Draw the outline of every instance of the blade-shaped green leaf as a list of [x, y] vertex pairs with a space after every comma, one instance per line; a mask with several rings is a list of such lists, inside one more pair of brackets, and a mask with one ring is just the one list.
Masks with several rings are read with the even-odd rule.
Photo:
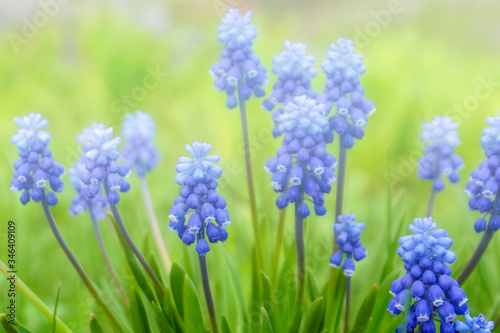
[[273, 329], [267, 312], [265, 308], [263, 307], [261, 307], [260, 314], [260, 333], [273, 333]]
[[262, 298], [264, 306], [269, 317], [273, 327], [275, 330], [281, 326], [279, 312], [278, 301], [276, 297], [276, 291], [269, 277], [263, 272], [261, 272], [261, 276], [263, 288]]
[[323, 320], [324, 310], [324, 297], [319, 297], [310, 305], [302, 320], [299, 332], [302, 333], [314, 333], [319, 331], [321, 324]]
[[150, 331], [148, 325], [148, 319], [145, 307], [141, 298], [137, 290], [133, 289], [132, 296], [130, 302], [130, 307], [134, 332], [139, 333], [149, 333]]
[[186, 274], [185, 270], [178, 262], [174, 262], [171, 269], [170, 276], [170, 282], [173, 299], [175, 303], [177, 309], [181, 317], [184, 318], [183, 288]]
[[319, 290], [314, 276], [314, 272], [309, 268], [307, 270], [306, 280], [306, 284], [307, 292], [309, 296], [309, 299], [312, 301], [318, 298], [319, 296]]
[[231, 333], [230, 327], [226, 317], [224, 314], [222, 314], [221, 319], [221, 332], [224, 333]]
[[91, 333], [104, 333], [104, 332], [100, 324], [95, 315], [91, 313], [89, 321], [90, 321], [90, 327]]
[[[165, 284], [159, 264], [156, 257], [153, 253], [151, 253], [148, 259], [150, 259], [148, 261], [152, 269], [160, 281], [161, 285], [164, 286], [165, 286]], [[164, 303], [162, 299], [161, 301], [162, 295], [158, 293], [158, 292], [155, 287], [156, 294], [158, 299], [160, 299], [160, 304]]]
[[59, 285], [54, 308], [53, 314], [52, 329], [52, 333], [55, 333], [56, 331], [57, 321], [56, 323], [58, 305], [60, 296], [60, 292], [61, 286]]
[[367, 293], [358, 313], [355, 321], [354, 326], [351, 332], [354, 333], [361, 333], [365, 332], [371, 317], [375, 303], [378, 291], [378, 285], [374, 284], [370, 288]]
[[186, 332], [205, 332], [205, 327], [200, 305], [197, 291], [194, 284], [188, 276], [187, 273], [184, 278], [183, 294], [184, 308], [185, 328]]
[[6, 314], [0, 314], [0, 323], [4, 329], [6, 333], [20, 333], [18, 329], [13, 325], [9, 323], [9, 319]]

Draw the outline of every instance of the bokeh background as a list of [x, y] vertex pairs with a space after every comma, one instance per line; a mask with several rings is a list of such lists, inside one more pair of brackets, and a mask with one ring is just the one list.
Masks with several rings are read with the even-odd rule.
[[[82, 128], [97, 120], [113, 127], [118, 136], [124, 114], [140, 109], [151, 114], [157, 123], [157, 143], [163, 156], [160, 166], [147, 177], [170, 256], [184, 265], [202, 293], [194, 248], [186, 248], [168, 228], [168, 211], [179, 189], [174, 181], [176, 158], [185, 153], [183, 145], [198, 141], [213, 143], [214, 153], [220, 154], [225, 174], [220, 191], [227, 199], [232, 218], [228, 242], [213, 246], [208, 258], [217, 311], [227, 315], [232, 326], [237, 326], [233, 296], [234, 286], [227, 283], [230, 275], [222, 251], [226, 250], [236, 265], [244, 295], [249, 297], [253, 237], [247, 193], [239, 111], [225, 108], [225, 95], [214, 91], [209, 69], [218, 59], [222, 46], [217, 39], [217, 26], [228, 7], [251, 10], [258, 33], [254, 48], [269, 71], [272, 57], [283, 49], [284, 40], [307, 43], [308, 53], [316, 56], [318, 70], [330, 43], [341, 37], [354, 39], [368, 69], [361, 79], [368, 98], [374, 100], [377, 110], [368, 121], [365, 138], [348, 153], [345, 209], [368, 223], [362, 240], [368, 249], [368, 258], [359, 264], [353, 280], [353, 312], [357, 310], [370, 284], [381, 282], [381, 263], [391, 259], [399, 270], [403, 268], [395, 247], [388, 253], [386, 238], [379, 236], [388, 231], [398, 236], [408, 233], [406, 226], [398, 230], [400, 223], [409, 224], [416, 217], [424, 215], [431, 185], [416, 178], [416, 164], [423, 151], [418, 139], [423, 123], [438, 115], [450, 115], [458, 123], [462, 143], [455, 151], [466, 160], [459, 185], [447, 184], [445, 191], [437, 196], [434, 218], [456, 241], [452, 248], [460, 258], [452, 267], [456, 275], [466, 263], [480, 238], [472, 229], [478, 213], [469, 211], [464, 187], [470, 173], [485, 156], [479, 142], [486, 117], [498, 115], [500, 108], [500, 3], [492, 0], [415, 1], [397, 0], [345, 1], [281, 1], [219, 0], [161, 1], [1, 0], [0, 5], [0, 188], [0, 259], [7, 260], [6, 240], [7, 220], [17, 221], [18, 276], [50, 307], [54, 307], [58, 286], [62, 286], [58, 315], [76, 332], [88, 332], [88, 314], [99, 311], [52, 235], [39, 204], [31, 203], [24, 207], [9, 189], [16, 149], [9, 139], [17, 131], [12, 118], [37, 111], [50, 121], [51, 146], [56, 160], [69, 167], [80, 153], [75, 138]], [[269, 176], [262, 167], [280, 145], [280, 140], [271, 138], [271, 116], [260, 107], [262, 99], [252, 98], [247, 106], [259, 211], [264, 236], [267, 270], [275, 243], [278, 215]], [[65, 176], [66, 188], [53, 212], [60, 229], [87, 272], [110, 297], [116, 297], [87, 216], [71, 217], [67, 211], [74, 193]], [[465, 285], [472, 313], [481, 313], [492, 319], [500, 316], [500, 239], [496, 236], [475, 273]], [[326, 197], [329, 213], [323, 217], [311, 216], [306, 225], [306, 260], [322, 286], [328, 277], [335, 193]], [[132, 188], [119, 202], [123, 217], [136, 242], [144, 249], [154, 250], [137, 179], [131, 176]], [[18, 320], [39, 332], [49, 331], [50, 322], [22, 295], [18, 294]], [[103, 221], [101, 226], [110, 255], [124, 281], [132, 278], [109, 226]], [[396, 323], [383, 307], [389, 296], [383, 295], [374, 316], [384, 316], [388, 332]], [[293, 251], [293, 222], [288, 214], [283, 251]], [[6, 279], [0, 279], [0, 306], [7, 304]], [[326, 78], [321, 72], [312, 83], [321, 92]], [[276, 78], [271, 73], [267, 93]], [[336, 142], [328, 149], [337, 156]]]

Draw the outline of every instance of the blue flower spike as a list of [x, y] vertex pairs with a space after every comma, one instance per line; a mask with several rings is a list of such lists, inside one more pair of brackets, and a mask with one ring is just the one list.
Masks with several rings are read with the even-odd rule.
[[156, 168], [161, 157], [156, 145], [153, 141], [156, 136], [156, 125], [152, 117], [146, 113], [141, 111], [137, 111], [126, 115], [122, 128], [124, 144], [121, 155], [130, 169], [134, 170], [139, 177], [144, 177], [149, 172]]
[[212, 149], [212, 145], [205, 143], [195, 142], [191, 145], [186, 145], [186, 149], [192, 157], [180, 156], [176, 168], [177, 173], [175, 180], [178, 185], [182, 186], [179, 192], [179, 196], [175, 199], [174, 204], [170, 210], [170, 219], [169, 228], [178, 234], [179, 238], [188, 246], [196, 242], [196, 251], [203, 256], [210, 251], [210, 247], [205, 238], [211, 243], [223, 242], [227, 240], [228, 234], [226, 228], [231, 222], [226, 206], [226, 201], [217, 191], [218, 183], [216, 179], [221, 177], [222, 169], [213, 163], [219, 162], [220, 155], [207, 155]]
[[326, 213], [324, 194], [329, 193], [332, 185], [336, 178], [334, 168], [336, 164], [336, 160], [334, 156], [326, 151], [325, 135], [329, 132], [329, 124], [325, 114], [324, 104], [317, 104], [315, 100], [303, 95], [294, 98], [293, 102], [288, 103], [282, 110], [276, 110], [273, 115], [274, 128], [272, 133], [276, 137], [283, 135], [282, 145], [277, 151], [277, 155], [267, 161], [265, 168], [272, 176], [271, 184], [276, 193], [282, 193], [275, 202], [278, 208], [283, 209], [291, 202], [298, 202], [301, 206], [298, 211], [302, 218], [307, 218], [310, 214], [310, 210], [306, 200], [313, 204], [316, 215], [321, 216]]
[[[467, 296], [456, 280], [451, 277], [451, 268], [447, 265], [454, 262], [456, 258], [455, 253], [449, 250], [453, 242], [444, 229], [436, 229], [437, 225], [433, 222], [431, 217], [415, 218], [414, 223], [408, 227], [414, 234], [401, 237], [399, 241], [398, 255], [402, 257], [406, 274], [402, 277], [395, 280], [391, 285], [390, 292], [394, 297], [388, 304], [388, 311], [395, 316], [407, 310], [407, 332], [413, 332], [418, 328], [419, 332], [429, 333], [436, 332], [435, 321], [440, 322], [441, 332], [453, 332], [453, 322], [457, 315], [468, 315]], [[395, 332], [403, 332], [404, 326], [400, 325]]]
[[36, 202], [40, 202], [45, 194], [48, 205], [55, 206], [58, 200], [55, 194], [63, 191], [64, 185], [61, 178], [65, 173], [64, 167], [55, 161], [48, 146], [51, 138], [50, 133], [42, 129], [49, 125], [48, 120], [42, 118], [41, 114], [32, 113], [22, 117], [16, 117], [14, 120], [15, 124], [21, 127], [16, 134], [12, 136], [11, 141], [18, 149], [18, 154], [19, 158], [14, 162], [14, 169], [13, 178], [11, 182], [11, 190], [16, 193], [21, 192], [20, 200], [23, 205], [27, 204], [31, 199]]
[[221, 54], [221, 60], [212, 66], [210, 72], [215, 79], [214, 86], [216, 90], [226, 92], [227, 96], [226, 104], [229, 109], [233, 109], [237, 107], [240, 99], [246, 102], [253, 94], [257, 97], [262, 97], [266, 94], [263, 88], [268, 82], [267, 70], [261, 63], [260, 59], [254, 52], [252, 48], [253, 41], [257, 35], [256, 27], [250, 24], [252, 13], [248, 11], [245, 15], [241, 15], [237, 9], [229, 9], [218, 28], [219, 32], [219, 41], [224, 43], [225, 47]]
[[451, 121], [450, 117], [435, 117], [433, 121], [424, 124], [420, 139], [427, 144], [424, 150], [425, 155], [419, 161], [418, 177], [421, 179], [430, 180], [433, 182], [433, 191], [439, 192], [443, 190], [445, 185], [442, 179], [443, 176], [447, 177], [451, 183], [457, 183], [460, 178], [457, 171], [463, 167], [464, 163], [462, 158], [454, 153], [454, 149], [460, 144], [459, 135], [456, 129], [458, 126], [455, 122]]
[[117, 204], [120, 199], [118, 192], [128, 192], [130, 185], [125, 179], [130, 173], [130, 169], [125, 165], [116, 162], [120, 154], [117, 148], [121, 141], [120, 137], [113, 137], [113, 128], [106, 128], [102, 123], [94, 123], [90, 126], [83, 129], [82, 133], [77, 136], [77, 141], [82, 144], [82, 153], [81, 162], [85, 166], [80, 179], [83, 184], [86, 185], [85, 197], [89, 199], [94, 199], [100, 192], [101, 184], [109, 189], [107, 196], [109, 204]]
[[482, 313], [478, 316], [473, 318], [468, 314], [464, 314], [465, 322], [459, 321], [455, 321], [454, 325], [454, 329], [458, 332], [484, 333], [489, 333], [493, 330], [495, 325], [493, 321], [488, 321]]
[[273, 87], [272, 95], [264, 100], [262, 106], [265, 111], [271, 111], [276, 108], [281, 108], [294, 100], [295, 97], [305, 95], [312, 99], [317, 98], [318, 94], [311, 86], [311, 79], [315, 77], [318, 72], [314, 65], [316, 57], [306, 54], [307, 45], [300, 43], [292, 43], [288, 40], [283, 43], [286, 50], [276, 55], [273, 59], [273, 63], [272, 72], [279, 77]]
[[317, 99], [318, 103], [324, 104], [328, 113], [334, 106], [336, 110], [329, 119], [332, 131], [338, 134], [341, 138], [341, 144], [348, 149], [353, 147], [356, 139], [362, 139], [365, 133], [364, 128], [367, 123], [367, 119], [375, 110], [374, 102], [364, 97], [365, 90], [360, 83], [360, 76], [366, 72], [366, 68], [363, 64], [363, 55], [354, 53], [355, 50], [353, 41], [348, 39], [338, 39], [336, 44], [331, 44], [330, 49], [327, 53], [327, 60], [323, 61], [321, 66], [327, 77], [324, 92]]
[[[346, 212], [344, 215], [339, 215], [338, 219], [339, 223], [334, 224], [334, 232], [337, 236], [337, 244], [340, 249], [331, 255], [330, 262], [331, 267], [342, 267], [344, 274], [349, 277], [353, 275], [355, 270], [355, 266], [354, 261], [359, 261], [365, 258], [367, 254], [367, 250], [362, 244], [360, 238], [362, 232], [365, 227], [365, 223], [360, 222], [356, 223], [356, 216]], [[345, 259], [342, 266], [342, 262], [345, 254]]]

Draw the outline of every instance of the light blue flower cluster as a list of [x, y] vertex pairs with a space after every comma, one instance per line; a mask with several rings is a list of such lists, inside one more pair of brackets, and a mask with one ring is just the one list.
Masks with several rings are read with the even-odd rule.
[[255, 26], [250, 24], [252, 12], [248, 12], [242, 17], [237, 9], [229, 9], [218, 28], [219, 32], [219, 40], [225, 44], [225, 48], [221, 53], [221, 60], [212, 66], [210, 72], [215, 79], [214, 88], [219, 91], [225, 91], [228, 96], [226, 103], [227, 107], [231, 109], [235, 108], [238, 104], [238, 99], [245, 101], [249, 99], [253, 93], [257, 97], [262, 97], [266, 94], [262, 87], [266, 85], [268, 81], [267, 72], [266, 68], [262, 65], [260, 59], [254, 52], [252, 48], [253, 40], [257, 35]]
[[319, 103], [325, 104], [328, 111], [334, 106], [336, 107], [336, 113], [329, 118], [332, 130], [339, 134], [342, 140], [342, 145], [349, 149], [353, 147], [355, 140], [363, 138], [364, 134], [364, 128], [367, 123], [367, 117], [375, 111], [374, 103], [370, 100], [363, 97], [365, 90], [360, 84], [360, 75], [365, 74], [366, 68], [363, 64], [363, 55], [353, 53], [355, 49], [353, 41], [346, 39], [338, 39], [336, 44], [331, 44], [330, 49], [327, 53], [327, 60], [323, 61], [321, 66], [327, 77], [324, 92], [317, 99]]
[[454, 326], [455, 331], [461, 332], [482, 333], [489, 333], [493, 330], [495, 325], [493, 321], [489, 321], [485, 318], [483, 314], [473, 318], [468, 314], [464, 314], [465, 322], [455, 321]]
[[275, 107], [285, 105], [292, 101], [297, 96], [305, 95], [313, 99], [317, 98], [318, 94], [311, 86], [311, 79], [316, 76], [318, 72], [314, 65], [317, 57], [310, 55], [306, 55], [307, 45], [300, 43], [292, 43], [288, 40], [284, 42], [286, 50], [276, 55], [273, 59], [273, 63], [272, 72], [278, 76], [278, 79], [273, 86], [273, 91], [270, 97], [266, 98], [262, 105], [265, 111], [272, 111]]
[[176, 183], [182, 186], [172, 208], [169, 216], [170, 220], [169, 227], [172, 231], [177, 232], [180, 239], [188, 246], [197, 241], [196, 251], [202, 256], [211, 250], [205, 238], [205, 235], [211, 243], [223, 242], [227, 240], [228, 234], [226, 227], [231, 223], [229, 213], [226, 209], [226, 199], [216, 191], [218, 184], [216, 179], [221, 177], [222, 169], [213, 163], [219, 162], [220, 155], [207, 155], [212, 149], [211, 144], [194, 142], [192, 146], [186, 144], [186, 149], [192, 157], [180, 156], [176, 167], [177, 175], [175, 179]]
[[141, 111], [136, 111], [135, 113], [127, 114], [122, 126], [122, 132], [124, 140], [124, 145], [121, 152], [122, 157], [130, 168], [135, 170], [136, 174], [140, 177], [144, 177], [146, 173], [151, 171], [156, 168], [161, 157], [156, 145], [153, 141], [156, 136], [156, 125], [152, 117], [148, 114]]
[[[492, 127], [484, 128], [481, 140], [481, 144], [485, 151], [487, 158], [480, 163], [479, 167], [472, 171], [470, 178], [465, 191], [470, 197], [469, 203], [470, 209], [479, 211], [485, 215], [477, 219], [474, 225], [476, 232], [481, 232], [486, 230], [487, 226], [494, 231], [500, 230], [500, 217], [498, 209], [498, 196], [500, 177], [500, 117], [487, 117], [486, 122]], [[485, 220], [488, 214], [491, 214], [489, 225]]]
[[88, 209], [92, 217], [96, 220], [100, 220], [104, 218], [104, 210], [108, 205], [107, 198], [98, 192], [93, 198], [87, 198], [85, 194], [89, 193], [88, 185], [82, 183], [81, 179], [83, 175], [88, 173], [84, 163], [79, 159], [69, 170], [69, 181], [77, 193], [72, 199], [72, 203], [69, 209], [71, 215], [78, 215], [83, 213]]
[[[414, 223], [408, 227], [415, 234], [401, 237], [399, 243], [398, 253], [405, 263], [406, 274], [392, 282], [390, 291], [394, 298], [389, 301], [388, 310], [394, 316], [403, 312], [408, 304], [409, 308], [406, 320], [407, 321], [406, 332], [414, 332], [418, 326], [420, 332], [428, 333], [436, 332], [435, 320], [440, 322], [440, 332], [454, 332], [453, 323], [457, 315], [463, 315], [468, 313], [467, 297], [454, 278], [450, 277], [451, 269], [447, 264], [453, 263], [456, 258], [455, 253], [449, 250], [453, 242], [444, 229], [436, 229], [436, 223], [433, 222], [431, 217], [415, 218]], [[404, 326], [400, 325], [395, 332], [403, 332]]]
[[63, 191], [64, 185], [61, 179], [65, 172], [64, 167], [60, 164], [54, 161], [51, 150], [47, 147], [51, 138], [50, 133], [41, 129], [47, 127], [49, 123], [48, 120], [42, 118], [41, 114], [32, 113], [26, 116], [14, 118], [15, 124], [21, 127], [16, 134], [12, 136], [11, 141], [18, 149], [19, 159], [14, 162], [14, 169], [13, 178], [11, 184], [11, 190], [16, 193], [22, 191], [20, 198], [21, 203], [24, 205], [32, 199], [36, 202], [41, 202], [45, 192], [47, 203], [52, 206], [56, 205], [58, 200], [55, 194], [49, 191], [47, 184], [48, 183], [53, 191], [57, 193]]
[[454, 149], [460, 144], [459, 135], [456, 129], [458, 126], [455, 122], [451, 121], [450, 117], [435, 117], [433, 121], [424, 124], [420, 139], [427, 144], [424, 150], [425, 154], [419, 162], [418, 178], [430, 180], [433, 182], [433, 191], [442, 191], [445, 185], [441, 177], [443, 175], [449, 178], [450, 183], [457, 183], [460, 178], [457, 171], [463, 167], [464, 163], [462, 158], [454, 153]]
[[305, 219], [311, 214], [308, 204], [304, 202], [304, 195], [308, 195], [314, 206], [315, 213], [320, 216], [326, 213], [324, 194], [330, 192], [332, 184], [336, 179], [334, 168], [336, 161], [335, 157], [327, 151], [324, 136], [329, 130], [329, 125], [325, 115], [324, 105], [318, 104], [304, 95], [297, 97], [283, 108], [275, 111], [272, 119], [275, 124], [272, 134], [276, 137], [284, 135], [282, 145], [277, 151], [277, 156], [269, 159], [266, 163], [265, 169], [273, 175], [271, 184], [276, 192], [282, 193], [276, 201], [277, 207], [281, 209], [287, 206], [289, 202], [295, 202], [299, 204], [299, 215]]
[[349, 213], [337, 216], [340, 223], [334, 224], [334, 233], [338, 235], [337, 242], [339, 250], [332, 254], [330, 261], [330, 265], [334, 267], [339, 267], [342, 263], [344, 254], [347, 256], [342, 267], [343, 271], [346, 276], [353, 276], [355, 269], [355, 265], [353, 259], [359, 261], [365, 258], [367, 254], [367, 249], [361, 244], [360, 236], [366, 224], [362, 222], [355, 223], [356, 216]]
[[94, 199], [99, 193], [102, 182], [107, 194], [107, 199], [110, 204], [117, 204], [120, 199], [118, 192], [127, 192], [130, 188], [130, 184], [124, 179], [129, 175], [130, 171], [127, 166], [116, 162], [120, 154], [116, 147], [122, 142], [119, 137], [113, 138], [113, 128], [106, 128], [102, 123], [94, 123], [85, 129], [77, 137], [77, 141], [82, 144], [82, 152], [81, 161], [85, 166], [80, 179], [85, 186], [85, 191], [84, 196], [89, 199]]

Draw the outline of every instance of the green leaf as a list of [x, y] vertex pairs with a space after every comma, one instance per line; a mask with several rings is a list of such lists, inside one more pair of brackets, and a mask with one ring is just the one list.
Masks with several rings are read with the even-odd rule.
[[173, 299], [175, 303], [177, 309], [181, 317], [184, 318], [183, 288], [186, 274], [185, 270], [178, 262], [174, 262], [171, 269], [170, 276], [170, 282]]
[[330, 276], [328, 280], [327, 284], [323, 289], [322, 293], [326, 300], [326, 313], [328, 314], [325, 318], [325, 326], [329, 331], [334, 332], [340, 332], [340, 321], [345, 295], [345, 290], [346, 280], [344, 275], [342, 269], [338, 268], [331, 268], [330, 272]]
[[167, 288], [166, 291], [163, 305], [162, 310], [166, 319], [167, 319], [175, 329], [175, 331], [184, 331], [184, 324], [183, 320], [180, 315], [175, 303], [173, 299], [171, 288]]
[[184, 315], [187, 320], [185, 320], [185, 326], [186, 332], [205, 332], [205, 327], [202, 314], [197, 291], [193, 283], [186, 273], [184, 278], [183, 291], [184, 311]]
[[143, 302], [137, 290], [133, 289], [130, 305], [130, 307], [134, 332], [139, 333], [148, 333], [149, 331], [148, 322], [148, 318], [146, 310]]
[[374, 284], [370, 288], [367, 293], [358, 313], [355, 321], [354, 326], [351, 332], [354, 333], [361, 333], [365, 332], [371, 317], [374, 307], [378, 291], [378, 285]]
[[0, 323], [6, 332], [7, 333], [20, 333], [18, 329], [15, 326], [10, 323], [9, 322], [10, 318], [7, 317], [7, 315], [2, 313], [1, 315], [0, 313]]
[[310, 300], [312, 301], [318, 298], [319, 296], [319, 291], [314, 275], [313, 271], [309, 268], [307, 268], [306, 283], [307, 292], [308, 292]]
[[55, 305], [53, 313], [53, 319], [52, 323], [53, 323], [52, 329], [52, 333], [55, 333], [56, 331], [57, 321], [56, 323], [57, 314], [57, 310], [59, 301], [61, 285], [59, 285], [57, 294], [56, 299]]
[[91, 333], [104, 333], [104, 332], [99, 322], [98, 321], [96, 316], [92, 313], [91, 312], [90, 319], [90, 327]]
[[162, 332], [166, 332], [170, 333], [171, 332], [175, 332], [175, 331], [172, 326], [172, 324], [168, 321], [159, 305], [156, 303], [152, 303], [151, 305], [155, 313], [156, 323], [158, 326], [162, 331]]
[[278, 301], [276, 298], [276, 291], [269, 277], [263, 272], [261, 272], [262, 283], [263, 289], [262, 298], [264, 306], [272, 324], [273, 328], [277, 329], [277, 328], [281, 327], [280, 323], [278, 307]]
[[260, 333], [273, 333], [272, 325], [266, 310], [264, 307], [261, 307], [260, 316]]
[[311, 333], [318, 332], [320, 328], [321, 322], [323, 321], [324, 309], [324, 297], [319, 297], [310, 305], [302, 320], [299, 332], [302, 333]]
[[[159, 264], [156, 257], [153, 253], [151, 253], [148, 261], [154, 273], [155, 273], [159, 280], [162, 286], [165, 286], [165, 284]], [[160, 299], [162, 298], [162, 295], [158, 293], [158, 292], [155, 287], [156, 294], [159, 300]], [[159, 304], [163, 304], [161, 300]]]
[[224, 314], [222, 314], [221, 319], [221, 332], [224, 333], [231, 333], [230, 327], [226, 317]]

